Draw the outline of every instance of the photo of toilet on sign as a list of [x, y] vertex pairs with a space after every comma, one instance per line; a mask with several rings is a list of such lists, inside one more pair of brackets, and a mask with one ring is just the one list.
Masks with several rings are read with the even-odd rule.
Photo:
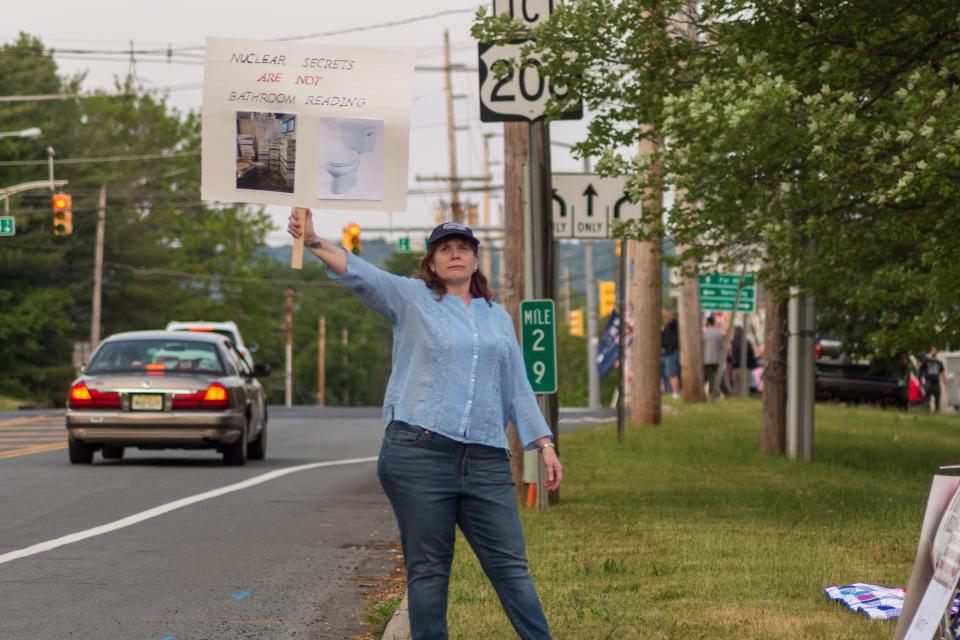
[[415, 55], [407, 52], [249, 40], [207, 38], [202, 119], [202, 198], [206, 200], [348, 210], [358, 209], [398, 211], [406, 209], [410, 109]]
[[553, 177], [552, 192], [554, 236], [560, 238], [606, 238], [610, 236], [610, 231], [613, 222], [619, 219], [639, 218], [641, 210], [639, 203], [631, 203], [626, 191], [626, 179], [622, 177], [601, 177], [594, 174], [577, 174], [555, 173]]

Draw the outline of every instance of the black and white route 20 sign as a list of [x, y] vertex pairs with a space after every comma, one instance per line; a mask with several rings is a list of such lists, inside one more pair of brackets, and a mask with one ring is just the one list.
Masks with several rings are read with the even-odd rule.
[[[514, 65], [522, 57], [520, 52], [525, 40], [520, 40], [504, 45], [479, 44], [480, 111], [482, 122], [534, 121], [543, 117], [546, 104], [551, 97], [563, 98], [567, 88], [554, 86], [548, 77], [541, 73], [541, 62], [533, 56], [518, 69]], [[495, 0], [493, 5], [494, 15], [509, 15], [514, 19], [523, 22], [531, 28], [549, 19], [555, 5], [559, 4], [559, 0]], [[500, 60], [510, 65], [510, 73], [501, 79], [496, 76], [492, 67]], [[563, 113], [560, 119], [573, 120], [582, 118], [582, 103]]]

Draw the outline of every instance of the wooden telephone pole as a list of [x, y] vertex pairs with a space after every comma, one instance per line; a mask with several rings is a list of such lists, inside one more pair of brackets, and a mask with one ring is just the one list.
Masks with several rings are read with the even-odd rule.
[[[660, 342], [661, 318], [661, 245], [658, 224], [652, 241], [636, 242], [636, 261], [631, 296], [633, 303], [633, 327], [632, 348], [633, 370], [632, 391], [629, 395], [630, 403], [631, 422], [636, 425], [655, 425], [661, 421], [661, 399], [660, 378], [661, 365]], [[662, 211], [662, 194], [657, 188], [646, 191], [643, 204], [644, 210], [657, 215]], [[651, 154], [656, 150], [658, 143], [648, 138], [640, 142], [640, 154]], [[658, 168], [654, 166], [653, 171], [658, 172]]]
[[[515, 330], [519, 335], [520, 303], [524, 296], [525, 281], [524, 257], [525, 180], [527, 171], [528, 153], [527, 123], [506, 122], [504, 126], [504, 235], [501, 271], [503, 283], [501, 294], [502, 305], [514, 320]], [[523, 475], [523, 448], [515, 428], [508, 429], [508, 438], [512, 452], [511, 466], [517, 500], [521, 504], [525, 498]]]
[[451, 214], [454, 221], [464, 223], [463, 207], [460, 201], [460, 191], [461, 185], [458, 175], [456, 140], [456, 127], [454, 111], [454, 97], [452, 87], [451, 63], [449, 31], [444, 30], [444, 70], [445, 82], [444, 86], [446, 101], [448, 150], [449, 160], [449, 169], [451, 201]]

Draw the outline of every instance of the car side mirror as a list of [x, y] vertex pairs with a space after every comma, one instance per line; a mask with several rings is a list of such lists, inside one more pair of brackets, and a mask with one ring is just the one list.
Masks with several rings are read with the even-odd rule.
[[266, 364], [255, 364], [254, 369], [254, 377], [266, 377], [270, 375], [271, 369], [270, 365]]

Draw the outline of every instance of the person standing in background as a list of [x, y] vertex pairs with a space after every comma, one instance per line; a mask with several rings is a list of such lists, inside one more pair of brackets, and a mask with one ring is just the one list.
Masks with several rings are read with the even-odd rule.
[[[734, 330], [734, 335], [731, 344], [730, 354], [731, 370], [731, 375], [734, 381], [733, 388], [739, 390], [743, 383], [743, 379], [740, 371], [741, 363], [741, 353], [743, 340], [746, 340], [746, 367], [749, 373], [758, 366], [758, 362], [752, 341], [744, 335], [744, 328], [741, 326], [736, 326]], [[750, 389], [750, 378], [748, 373], [747, 382], [747, 389], [745, 393], [748, 394]]]
[[932, 410], [939, 413], [941, 409], [941, 398], [942, 390], [946, 385], [943, 363], [939, 360], [937, 347], [935, 345], [930, 347], [930, 351], [922, 360], [920, 366], [920, 371], [921, 381], [924, 385], [926, 396], [926, 400], [929, 408], [933, 399]]
[[721, 390], [718, 382], [717, 373], [721, 365], [725, 365], [724, 338], [722, 330], [716, 326], [716, 319], [711, 313], [706, 320], [706, 326], [703, 331], [703, 351], [704, 373], [707, 382], [709, 396], [714, 399], [719, 397]]
[[670, 393], [673, 399], [679, 399], [680, 381], [679, 336], [677, 319], [673, 311], [663, 308], [664, 325], [661, 332], [662, 375], [665, 392]]

